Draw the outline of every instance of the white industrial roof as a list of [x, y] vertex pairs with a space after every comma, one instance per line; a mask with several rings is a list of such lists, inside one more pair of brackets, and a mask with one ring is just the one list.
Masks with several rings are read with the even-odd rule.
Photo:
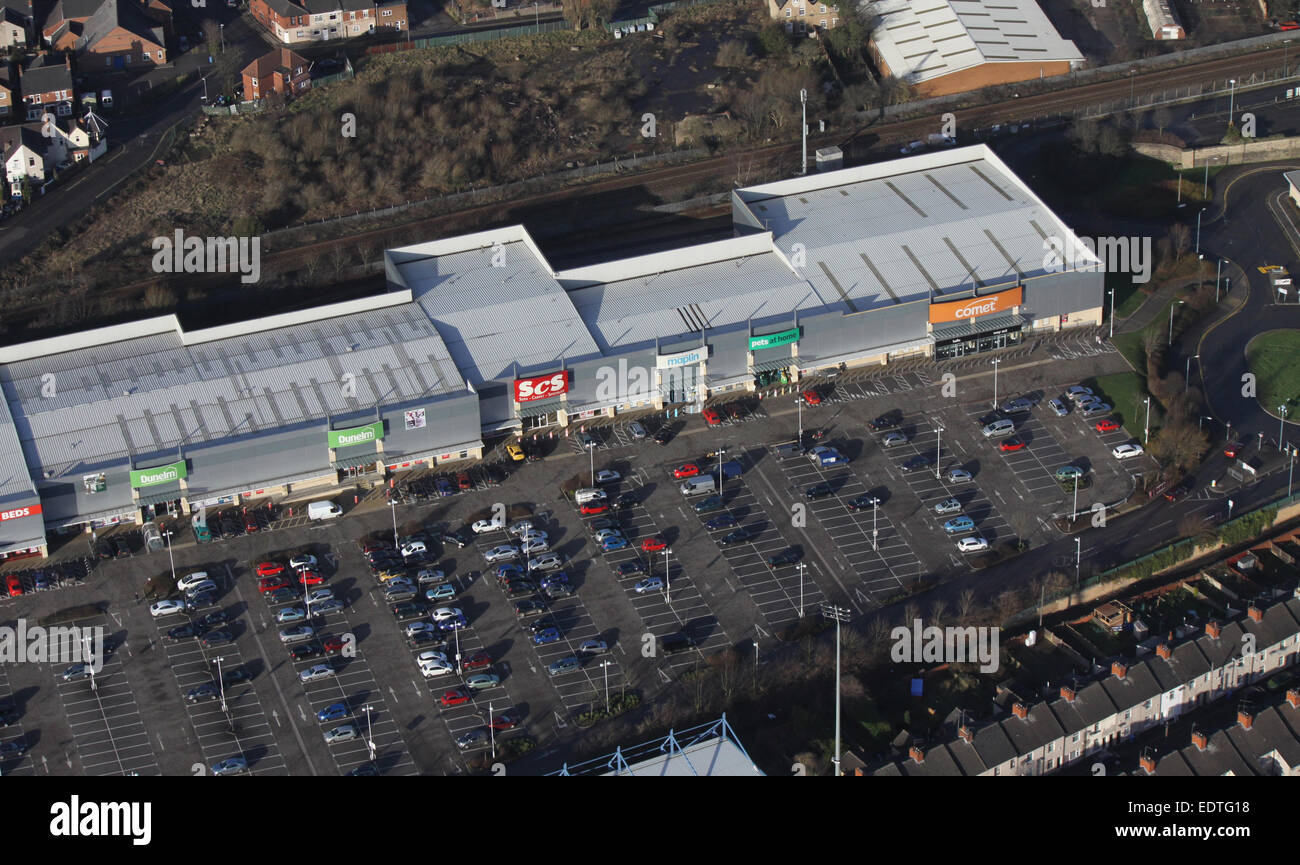
[[1034, 0], [877, 0], [868, 9], [882, 18], [871, 36], [876, 48], [894, 76], [912, 85], [986, 63], [1011, 62], [1083, 62], [1083, 56], [1071, 41], [1062, 39]]
[[976, 145], [741, 189], [736, 193], [754, 220], [774, 236], [776, 244], [791, 260], [799, 246], [806, 261], [800, 271], [828, 304], [840, 299], [854, 311], [939, 296], [954, 291], [1016, 282], [1045, 272], [1046, 238], [1056, 237], [1069, 249], [1075, 236], [986, 146]]
[[475, 385], [514, 374], [516, 362], [521, 373], [601, 354], [566, 292], [557, 282], [549, 266], [520, 225], [387, 251], [389, 280], [407, 289], [432, 320], [462, 372]]

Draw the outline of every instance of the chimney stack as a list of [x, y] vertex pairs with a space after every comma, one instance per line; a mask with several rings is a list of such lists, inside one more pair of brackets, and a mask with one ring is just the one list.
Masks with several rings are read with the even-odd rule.
[[1171, 658], [1172, 654], [1172, 649], [1168, 643], [1161, 643], [1156, 650], [1157, 655], [1161, 658], [1167, 660]]
[[1219, 639], [1221, 635], [1221, 625], [1215, 620], [1211, 620], [1206, 623], [1205, 630], [1206, 635], [1214, 639]]
[[909, 755], [912, 760], [917, 763], [920, 764], [924, 763], [924, 759], [925, 755], [922, 749], [916, 745], [912, 745], [909, 749]]
[[1026, 719], [1029, 713], [1028, 707], [1022, 702], [1017, 701], [1012, 707], [1013, 714], [1018, 718], [1022, 719]]
[[1251, 604], [1247, 611], [1248, 616], [1255, 622], [1261, 622], [1263, 617], [1263, 612], [1259, 607], [1254, 604]]
[[1286, 694], [1286, 701], [1294, 708], [1300, 709], [1300, 688], [1290, 688]]
[[1067, 702], [1072, 703], [1075, 701], [1076, 693], [1072, 687], [1068, 686], [1062, 686], [1060, 690], [1060, 697]]
[[1253, 713], [1246, 709], [1239, 709], [1237, 716], [1237, 723], [1245, 730], [1250, 730], [1253, 725]]
[[1148, 774], [1154, 774], [1156, 770], [1156, 762], [1153, 756], [1147, 754], [1143, 754], [1140, 759], [1140, 767]]
[[959, 736], [968, 743], [973, 742], [973, 732], [968, 726], [962, 725], [958, 731]]
[[1191, 741], [1199, 751], [1205, 751], [1208, 746], [1208, 737], [1203, 731], [1197, 730], [1192, 733]]
[[1126, 678], [1128, 666], [1122, 661], [1114, 661], [1112, 664], [1112, 674], [1117, 678], [1122, 679]]

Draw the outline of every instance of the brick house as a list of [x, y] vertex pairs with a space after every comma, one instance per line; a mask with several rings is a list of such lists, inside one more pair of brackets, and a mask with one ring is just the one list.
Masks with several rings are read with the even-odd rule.
[[409, 17], [405, 0], [299, 0], [250, 0], [249, 11], [278, 41], [288, 44], [351, 38], [386, 28], [398, 31], [409, 30]]
[[53, 50], [74, 52], [84, 60], [80, 71], [91, 72], [118, 69], [147, 69], [166, 63], [166, 41], [172, 26], [170, 8], [160, 0], [150, 0], [147, 5], [133, 0], [59, 0], [46, 22], [43, 34]]
[[262, 98], [274, 92], [288, 97], [296, 96], [310, 89], [310, 62], [288, 48], [280, 48], [258, 58], [242, 70], [244, 98], [250, 100]]
[[783, 22], [787, 33], [805, 33], [810, 31], [834, 29], [840, 24], [839, 6], [820, 2], [808, 2], [808, 0], [768, 0], [769, 15], [773, 19]]
[[35, 40], [34, 12], [32, 0], [0, 0], [0, 49], [16, 46], [31, 46]]
[[0, 81], [0, 121], [7, 121], [14, 116], [14, 92], [8, 85], [8, 81]]
[[43, 114], [48, 112], [58, 116], [72, 115], [75, 96], [70, 57], [65, 55], [62, 60], [47, 54], [39, 55], [26, 69], [19, 66], [17, 83], [25, 110], [25, 118], [30, 121], [40, 120]]
[[35, 185], [41, 184], [48, 177], [56, 163], [51, 152], [50, 140], [42, 134], [42, 125], [37, 122], [0, 128], [0, 151], [2, 155], [8, 194], [20, 193], [23, 180], [28, 179]]

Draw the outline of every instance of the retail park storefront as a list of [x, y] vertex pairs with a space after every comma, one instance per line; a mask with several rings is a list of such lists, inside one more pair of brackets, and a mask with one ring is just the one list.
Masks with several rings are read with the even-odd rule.
[[787, 383], [796, 377], [795, 367], [797, 363], [797, 344], [801, 336], [801, 328], [797, 326], [792, 328], [766, 335], [750, 336], [748, 342], [748, 349], [751, 358], [750, 369], [753, 376], [753, 383], [755, 388]]
[[564, 395], [569, 391], [570, 375], [568, 369], [543, 375], [517, 379], [511, 384], [516, 415], [520, 423], [521, 432], [525, 434], [551, 426], [559, 425], [564, 422], [566, 405]]
[[934, 359], [942, 360], [984, 353], [1017, 345], [1022, 341], [1024, 320], [1017, 312], [1023, 301], [1023, 287], [1018, 286], [1002, 292], [930, 305], [930, 319], [935, 348]]

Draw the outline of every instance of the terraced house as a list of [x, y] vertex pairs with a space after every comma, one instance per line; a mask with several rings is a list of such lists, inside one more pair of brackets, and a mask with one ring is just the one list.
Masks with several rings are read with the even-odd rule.
[[18, 67], [18, 84], [26, 114], [26, 119], [31, 121], [40, 120], [46, 112], [58, 116], [72, 115], [75, 94], [70, 58], [66, 56], [61, 60], [47, 55], [40, 55], [26, 68]]
[[288, 44], [351, 38], [387, 28], [397, 32], [410, 28], [406, 2], [385, 2], [381, 0], [301, 0], [301, 3], [290, 0], [251, 0], [249, 8], [251, 13], [278, 41]]
[[34, 40], [34, 14], [32, 0], [0, 0], [0, 48], [31, 45]]
[[59, 0], [45, 23], [43, 35], [54, 51], [71, 51], [81, 57], [83, 65], [78, 68], [82, 73], [118, 69], [142, 69], [166, 63], [166, 43], [171, 27], [171, 10], [160, 0], [150, 0], [147, 4], [129, 0]]

